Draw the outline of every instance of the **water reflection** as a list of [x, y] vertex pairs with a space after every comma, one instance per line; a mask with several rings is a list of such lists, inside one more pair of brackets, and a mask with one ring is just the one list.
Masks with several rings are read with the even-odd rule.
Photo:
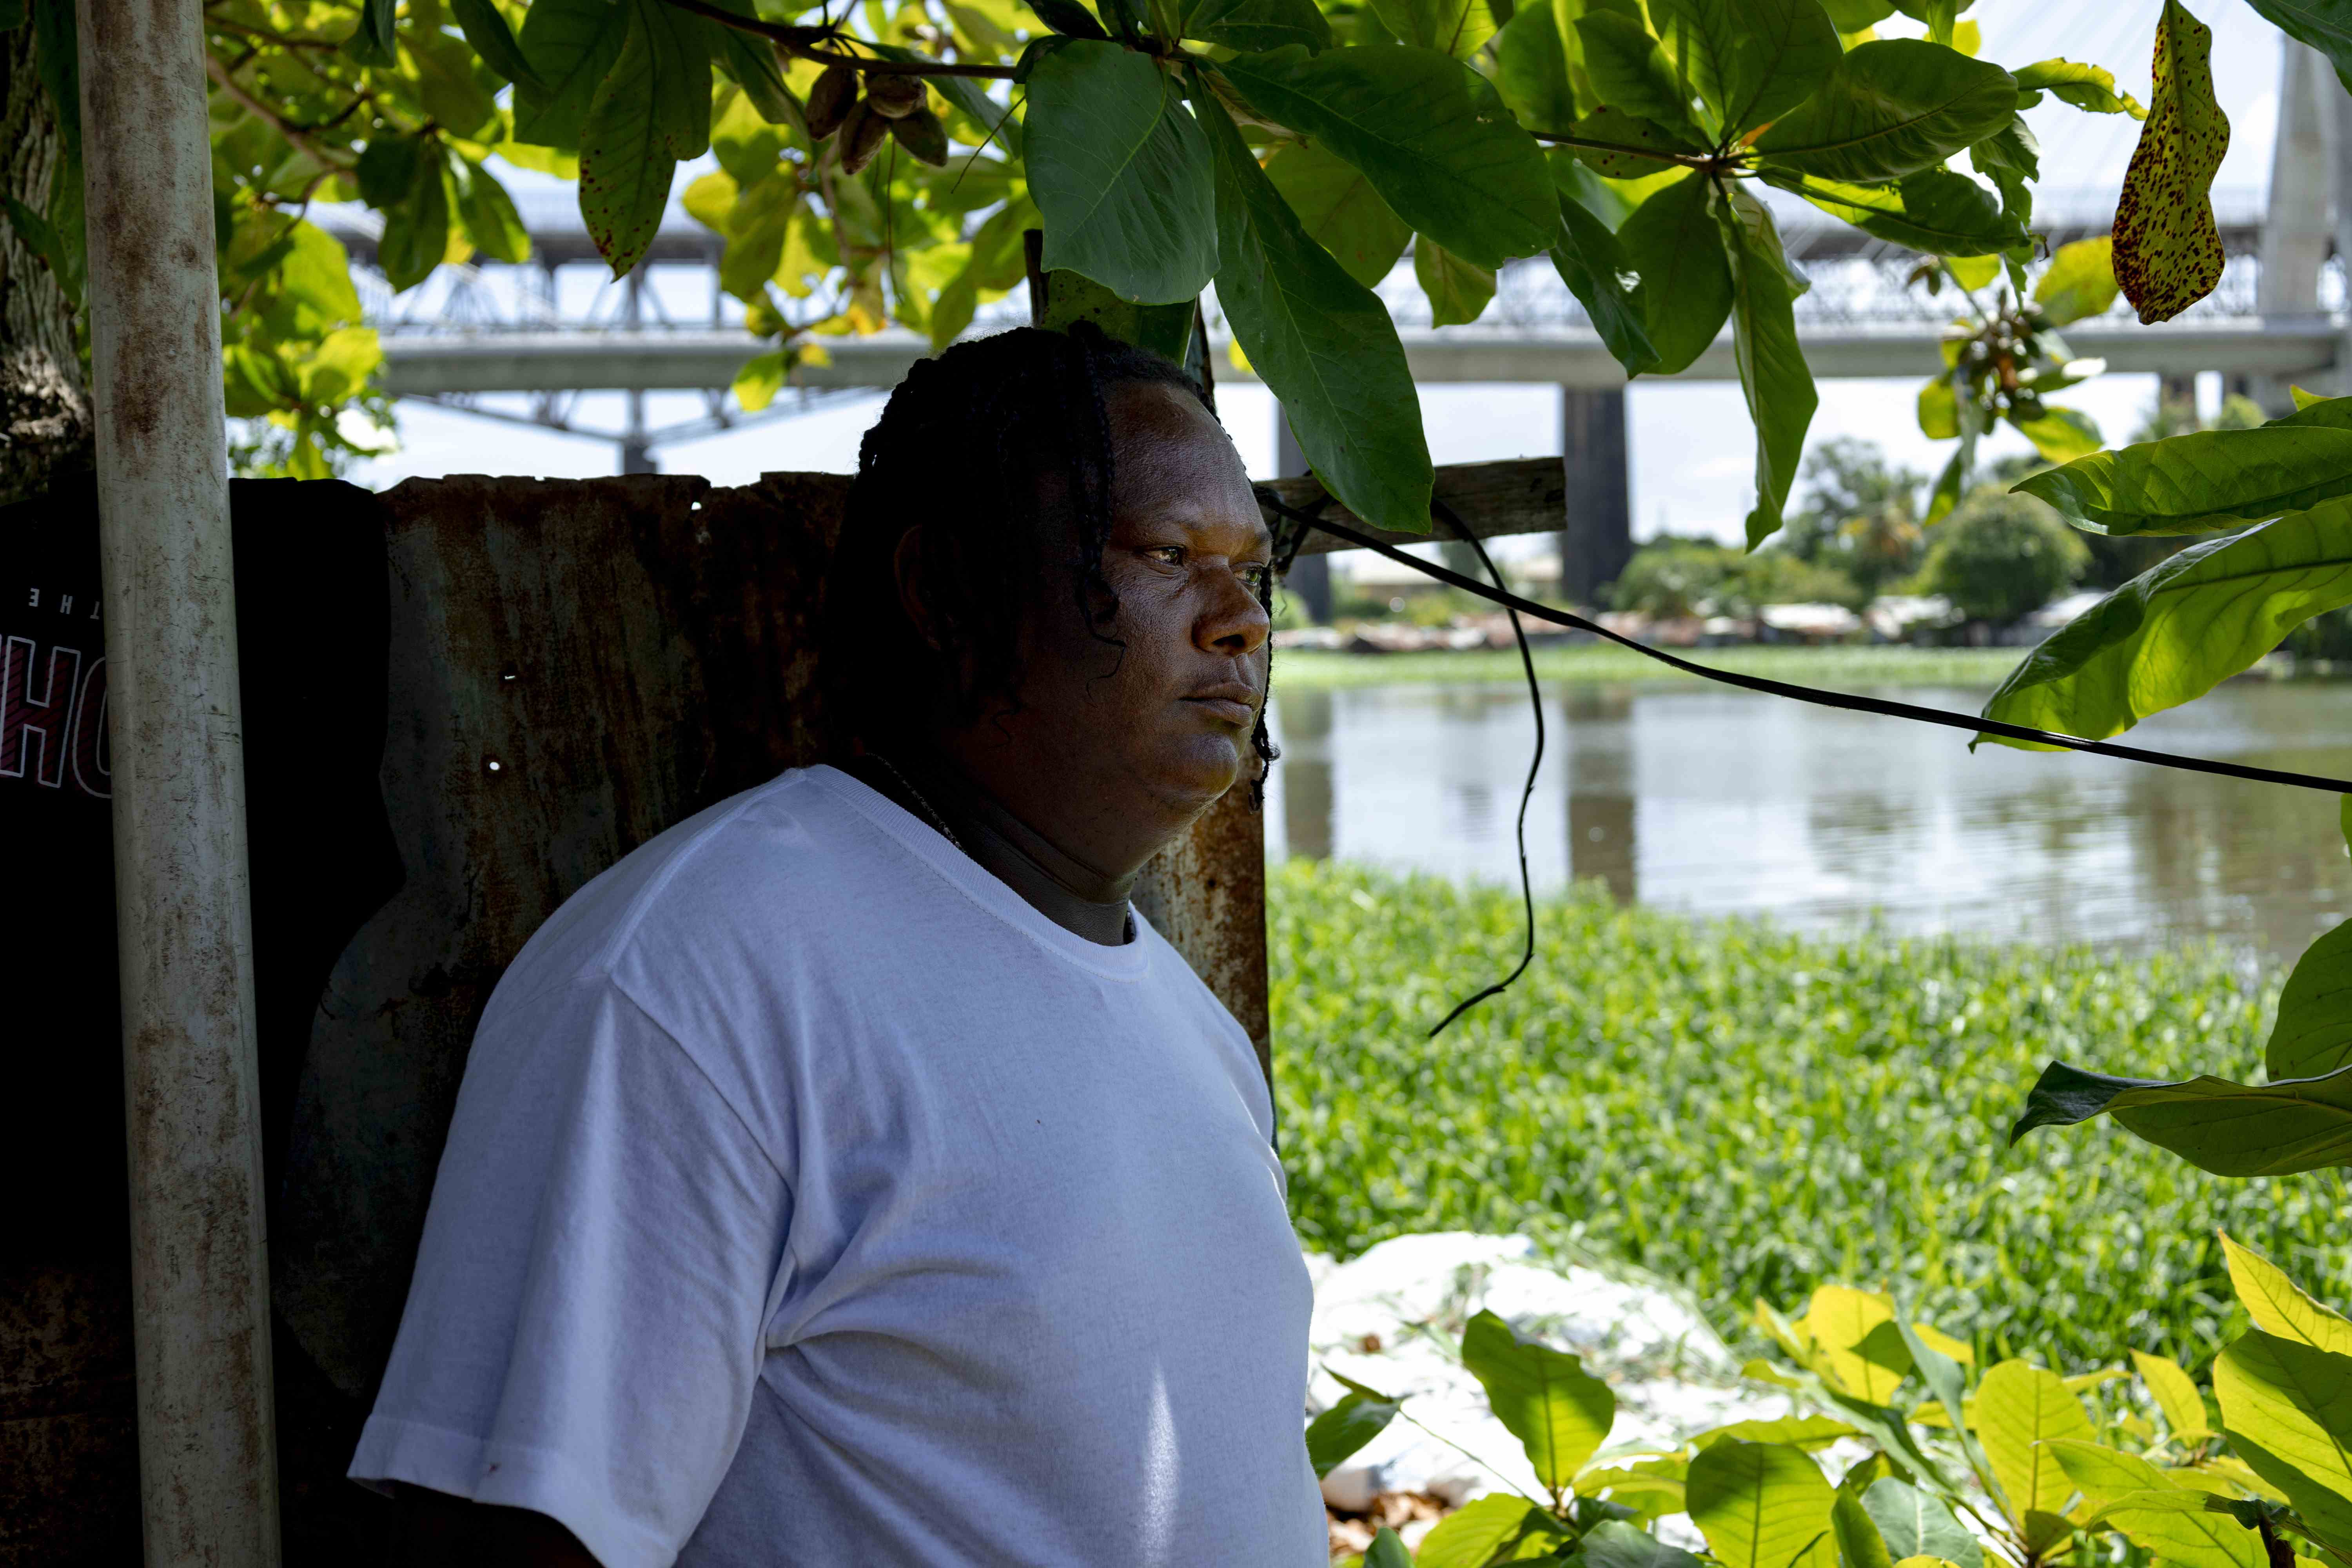
[[[2136, 948], [2205, 935], [2286, 954], [2352, 910], [2352, 880], [2331, 796], [2088, 757], [2033, 754], [1990, 746], [1971, 756], [1961, 733], [1706, 688], [1555, 687], [1545, 693], [1551, 747], [1529, 817], [1529, 861], [1541, 884], [1597, 878], [1617, 899], [1699, 913], [1766, 913], [1800, 927], [1846, 926], [1874, 916], [1901, 931], [1965, 931], [2039, 941], [2082, 939]], [[1276, 695], [1276, 728], [1285, 749], [1268, 816], [1271, 852], [1354, 858], [1498, 881], [1515, 875], [1511, 822], [1534, 731], [1525, 696], [1507, 686], [1377, 688]], [[2352, 775], [2352, 685], [2241, 683], [2138, 728], [2139, 743], [2336, 776]], [[1982, 691], [1910, 689], [1905, 699], [1973, 711]]]
[[1567, 843], [1570, 875], [1577, 879], [1600, 879], [1618, 901], [1631, 903], [1637, 898], [1636, 805], [1629, 739], [1633, 700], [1630, 688], [1573, 686], [1563, 689], [1559, 704], [1564, 720], [1561, 742], [1567, 758]]

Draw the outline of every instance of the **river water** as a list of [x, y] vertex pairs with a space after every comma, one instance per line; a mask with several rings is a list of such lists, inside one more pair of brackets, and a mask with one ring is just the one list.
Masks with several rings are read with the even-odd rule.
[[[1528, 858], [1539, 889], [1595, 878], [1619, 900], [1700, 915], [1765, 915], [1800, 929], [1849, 929], [1873, 921], [1905, 934], [1956, 931], [2048, 943], [2084, 940], [2127, 952], [2202, 938], [2285, 959], [2352, 911], [2352, 877], [2332, 795], [2084, 756], [1985, 746], [1971, 755], [1963, 732], [1707, 687], [1575, 684], [1547, 686], [1542, 697], [1549, 747], [1528, 816]], [[1536, 729], [1525, 688], [1501, 684], [1405, 685], [1286, 692], [1276, 683], [1275, 729], [1285, 752], [1267, 800], [1268, 854], [1353, 859], [1466, 879], [1516, 880], [1513, 822]], [[2137, 745], [2352, 778], [2352, 683], [2242, 681], [2142, 724], [2126, 737]], [[1975, 712], [1985, 690], [1911, 687], [1884, 696]]]

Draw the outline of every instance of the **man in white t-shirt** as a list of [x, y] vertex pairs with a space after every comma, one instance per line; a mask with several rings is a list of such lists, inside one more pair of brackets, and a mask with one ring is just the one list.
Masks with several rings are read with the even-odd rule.
[[1244, 1032], [1127, 900], [1139, 868], [1227, 790], [1262, 776], [1270, 541], [1234, 450], [1181, 371], [1100, 335], [1021, 330], [919, 363], [866, 437], [829, 591], [824, 681], [845, 742], [838, 765], [796, 769], [667, 830], [586, 886], [530, 940], [497, 988], [473, 1044], [399, 1337], [350, 1473], [402, 1499], [409, 1562], [765, 1568], [769, 1565], [1308, 1568], [1328, 1559], [1321, 1503], [1302, 1440], [1310, 1287], [1288, 1219], [1266, 1086]]

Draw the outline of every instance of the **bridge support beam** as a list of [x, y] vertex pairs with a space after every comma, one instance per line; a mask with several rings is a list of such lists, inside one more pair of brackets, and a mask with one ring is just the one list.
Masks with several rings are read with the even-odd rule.
[[[2346, 198], [2352, 178], [2347, 133], [2352, 127], [2352, 104], [2327, 59], [2308, 46], [2282, 37], [2278, 117], [2266, 213], [2257, 251], [2261, 264], [2256, 307], [2265, 318], [2316, 315], [2320, 310], [2318, 280], [2332, 243], [2338, 255], [2352, 254], [2352, 202]], [[2263, 375], [2250, 378], [2251, 395], [2274, 416], [2291, 410], [2290, 375]], [[2345, 381], [2345, 354], [2339, 352], [2336, 390], [2352, 393], [2352, 384]]]
[[[1284, 583], [1288, 592], [1297, 598], [1310, 619], [1320, 626], [1331, 623], [1334, 610], [1334, 596], [1328, 553], [1302, 554], [1295, 559]], [[1300, 478], [1308, 474], [1309, 467], [1278, 403], [1275, 407], [1277, 478]]]
[[1632, 556], [1626, 393], [1618, 389], [1561, 387], [1562, 459], [1565, 482], [1565, 511], [1560, 538], [1561, 567], [1559, 593], [1570, 604], [1593, 605], [1601, 590], [1620, 576]]

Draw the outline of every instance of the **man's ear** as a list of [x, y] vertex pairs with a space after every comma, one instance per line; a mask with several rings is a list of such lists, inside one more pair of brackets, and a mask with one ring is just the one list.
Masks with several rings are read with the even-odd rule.
[[936, 653], [942, 647], [933, 616], [923, 591], [924, 567], [923, 527], [918, 525], [904, 531], [894, 548], [892, 563], [893, 574], [900, 606], [916, 633]]

